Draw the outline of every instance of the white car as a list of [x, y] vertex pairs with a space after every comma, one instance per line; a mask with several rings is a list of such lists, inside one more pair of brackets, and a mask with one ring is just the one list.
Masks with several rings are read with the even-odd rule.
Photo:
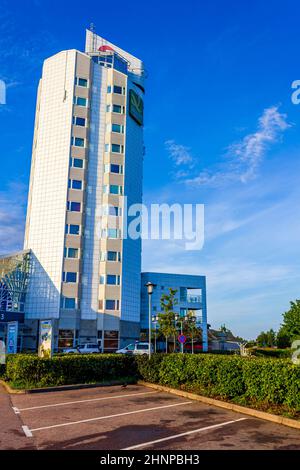
[[[123, 348], [116, 351], [117, 354], [125, 354], [144, 355], [148, 355], [149, 353], [149, 343], [147, 342], [138, 342], [136, 343], [132, 343]], [[151, 344], [151, 352], [153, 352], [153, 347]]]
[[99, 345], [94, 343], [87, 343], [85, 344], [81, 344], [76, 347], [72, 348], [67, 348], [63, 350], [64, 353], [69, 354], [79, 353], [82, 354], [100, 353]]

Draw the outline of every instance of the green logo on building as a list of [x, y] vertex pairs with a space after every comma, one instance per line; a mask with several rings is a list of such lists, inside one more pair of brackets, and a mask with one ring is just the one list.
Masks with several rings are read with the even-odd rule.
[[143, 125], [143, 115], [144, 105], [143, 101], [139, 95], [133, 90], [131, 88], [129, 95], [129, 113], [132, 118], [140, 125]]

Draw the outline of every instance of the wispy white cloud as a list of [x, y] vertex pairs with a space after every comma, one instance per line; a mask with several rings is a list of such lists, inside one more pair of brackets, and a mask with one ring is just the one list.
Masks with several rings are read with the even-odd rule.
[[281, 136], [283, 132], [291, 126], [287, 121], [287, 115], [279, 112], [278, 106], [274, 106], [264, 110], [263, 115], [259, 118], [257, 131], [244, 137], [242, 141], [232, 144], [229, 148], [229, 154], [233, 159], [233, 170], [235, 170], [237, 175], [242, 182], [245, 182], [253, 178], [256, 174], [258, 167], [262, 160], [270, 144], [275, 143]]
[[[180, 197], [182, 201], [199, 200], [205, 203], [205, 239], [204, 248], [198, 252], [186, 252], [180, 240], [163, 241], [147, 240], [143, 242], [143, 270], [148, 271], [176, 272], [190, 274], [203, 274], [207, 276], [208, 310], [209, 323], [217, 327], [224, 322], [237, 333], [248, 338], [255, 337], [260, 331], [272, 327], [277, 329], [281, 320], [281, 315], [287, 308], [290, 300], [298, 297], [300, 279], [299, 248], [300, 227], [299, 206], [300, 191], [298, 177], [300, 167], [298, 161], [299, 150], [294, 150], [293, 154], [289, 153], [284, 168], [280, 165], [287, 152], [281, 151], [268, 163], [268, 176], [257, 179], [244, 186], [231, 185], [219, 191], [213, 190], [210, 186], [203, 188], [199, 187], [195, 188], [181, 185]], [[178, 198], [178, 185], [170, 184], [161, 193], [161, 200], [171, 203]], [[154, 199], [158, 200], [158, 194], [154, 194]]]
[[206, 169], [195, 175], [195, 160], [192, 159], [189, 148], [177, 144], [173, 141], [167, 141], [173, 143], [168, 149], [177, 167], [188, 162], [194, 163], [188, 170], [194, 170], [188, 172], [184, 170], [181, 174], [177, 172], [176, 176], [190, 185], [198, 186], [202, 185], [219, 186], [225, 183], [236, 182], [240, 182], [245, 183], [253, 179], [257, 176], [258, 170], [270, 146], [280, 140], [283, 134], [291, 125], [287, 120], [287, 114], [279, 112], [279, 106], [272, 106], [265, 109], [259, 118], [256, 131], [247, 135], [242, 139], [230, 145], [227, 149], [225, 161], [214, 167]]
[[173, 140], [168, 140], [164, 142], [167, 150], [168, 150], [169, 154], [170, 157], [176, 166], [182, 165], [186, 165], [190, 168], [193, 167], [195, 162], [190, 150], [192, 150], [188, 147], [180, 144], [178, 144]]

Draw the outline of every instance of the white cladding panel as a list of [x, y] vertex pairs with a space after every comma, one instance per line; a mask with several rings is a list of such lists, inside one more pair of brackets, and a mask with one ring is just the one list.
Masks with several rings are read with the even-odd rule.
[[27, 318], [36, 318], [59, 317], [64, 240], [70, 148], [73, 98], [76, 50], [62, 52], [44, 61], [39, 103], [39, 117], [36, 126], [36, 138], [35, 159], [31, 174], [31, 202], [30, 209], [27, 219], [27, 236], [24, 248], [30, 248], [33, 253], [34, 264], [27, 297], [26, 310]]

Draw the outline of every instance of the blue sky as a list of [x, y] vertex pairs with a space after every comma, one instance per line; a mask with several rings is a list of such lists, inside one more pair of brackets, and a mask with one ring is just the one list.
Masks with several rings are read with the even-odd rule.
[[116, 1], [112, 4], [87, 0], [83, 2], [46, 0], [8, 2], [0, 0], [0, 76], [7, 84], [7, 106], [0, 106], [1, 142], [0, 203], [0, 253], [22, 248], [37, 83], [40, 76], [43, 59], [61, 50], [73, 48], [83, 50], [85, 29], [93, 21], [98, 34], [143, 59], [148, 73], [145, 109], [145, 135], [144, 196], [146, 202], [185, 202], [205, 204], [205, 246], [200, 252], [186, 252], [179, 242], [144, 241], [143, 270], [159, 270], [207, 275], [209, 321], [215, 328], [224, 323], [236, 333], [248, 338], [254, 337], [263, 329], [278, 327], [290, 300], [299, 297], [300, 275], [300, 219], [299, 215], [300, 187], [300, 107], [291, 103], [291, 83], [299, 77], [299, 2], [293, 1], [251, 1], [165, 2]]

